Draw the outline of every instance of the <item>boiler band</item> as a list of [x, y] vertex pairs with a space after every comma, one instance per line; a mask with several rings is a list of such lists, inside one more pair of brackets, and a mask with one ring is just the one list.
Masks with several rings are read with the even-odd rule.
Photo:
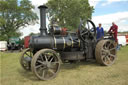
[[66, 37], [62, 37], [54, 36], [53, 40], [54, 38], [54, 48], [59, 49], [64, 49], [69, 48], [67, 49], [74, 48], [80, 48], [80, 39], [77, 38], [70, 35], [71, 36]]

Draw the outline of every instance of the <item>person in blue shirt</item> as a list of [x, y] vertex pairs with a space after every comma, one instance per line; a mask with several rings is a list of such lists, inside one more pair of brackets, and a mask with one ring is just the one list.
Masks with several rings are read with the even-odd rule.
[[103, 39], [104, 35], [104, 30], [102, 26], [101, 27], [101, 23], [99, 23], [99, 27], [96, 28], [97, 32], [97, 38], [96, 36], [97, 40]]

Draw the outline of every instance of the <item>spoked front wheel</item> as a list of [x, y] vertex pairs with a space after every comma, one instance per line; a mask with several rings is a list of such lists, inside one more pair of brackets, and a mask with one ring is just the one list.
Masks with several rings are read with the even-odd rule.
[[60, 66], [60, 59], [58, 55], [54, 50], [48, 49], [41, 49], [43, 50], [39, 50], [34, 56], [31, 62], [31, 67], [32, 71], [38, 78], [42, 80], [46, 80], [53, 79], [55, 77], [59, 70]]

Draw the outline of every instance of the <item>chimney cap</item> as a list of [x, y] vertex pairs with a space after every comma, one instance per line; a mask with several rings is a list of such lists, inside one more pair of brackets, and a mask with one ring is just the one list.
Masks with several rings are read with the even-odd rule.
[[45, 5], [41, 5], [37, 8], [49, 8]]

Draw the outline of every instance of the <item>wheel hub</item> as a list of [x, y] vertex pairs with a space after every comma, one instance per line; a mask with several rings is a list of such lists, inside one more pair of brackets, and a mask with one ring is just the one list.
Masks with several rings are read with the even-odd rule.
[[51, 67], [51, 63], [49, 62], [47, 62], [46, 67], [49, 68]]
[[110, 51], [108, 50], [106, 50], [106, 55], [109, 55], [110, 53]]
[[47, 68], [50, 68], [51, 67], [51, 63], [49, 62], [48, 62], [45, 61], [41, 64]]

